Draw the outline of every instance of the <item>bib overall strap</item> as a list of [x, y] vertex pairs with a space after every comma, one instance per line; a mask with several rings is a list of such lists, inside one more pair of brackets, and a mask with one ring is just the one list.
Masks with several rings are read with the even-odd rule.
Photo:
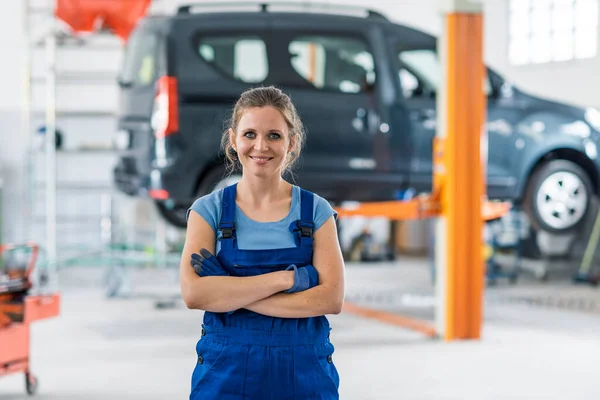
[[313, 233], [314, 229], [313, 216], [313, 211], [314, 197], [312, 193], [301, 188], [301, 197], [300, 201], [301, 211], [301, 215], [300, 220], [297, 221], [298, 227], [300, 231], [300, 246], [313, 248]]
[[221, 245], [221, 249], [233, 249], [233, 242], [235, 238], [235, 209], [236, 205], [235, 201], [236, 195], [236, 188], [237, 184], [234, 184], [225, 188], [223, 194], [221, 213], [221, 217], [218, 229], [221, 231], [222, 235], [220, 239]]

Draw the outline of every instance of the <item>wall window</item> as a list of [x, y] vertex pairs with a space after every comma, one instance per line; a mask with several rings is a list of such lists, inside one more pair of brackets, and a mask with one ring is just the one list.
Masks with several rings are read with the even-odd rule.
[[533, 64], [565, 61], [573, 59], [581, 59], [594, 57], [597, 53], [598, 21], [599, 0], [510, 0], [509, 13], [509, 54], [510, 62], [515, 65]]

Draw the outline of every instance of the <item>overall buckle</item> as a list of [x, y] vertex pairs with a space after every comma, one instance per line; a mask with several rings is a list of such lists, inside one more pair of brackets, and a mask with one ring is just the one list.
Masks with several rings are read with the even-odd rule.
[[233, 222], [231, 223], [222, 223], [220, 229], [222, 233], [222, 239], [229, 239], [233, 237], [233, 232], [235, 228], [235, 223]]
[[298, 223], [297, 224], [303, 237], [308, 237], [312, 238], [313, 237], [313, 233], [314, 225], [312, 222], [308, 222], [298, 221]]

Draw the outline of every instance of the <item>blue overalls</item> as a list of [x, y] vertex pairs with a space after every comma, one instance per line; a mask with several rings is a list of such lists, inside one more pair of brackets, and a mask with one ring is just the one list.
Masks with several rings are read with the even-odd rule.
[[[192, 388], [190, 400], [320, 400], [338, 399], [339, 376], [331, 358], [335, 348], [329, 339], [330, 326], [326, 316], [306, 318], [279, 318], [267, 316], [243, 309], [230, 313], [205, 312], [201, 338], [196, 345], [198, 360], [192, 376]], [[301, 219], [290, 226], [291, 234], [296, 235], [296, 247], [270, 250], [238, 250], [235, 230], [236, 184], [224, 189], [219, 229], [222, 235], [220, 239], [221, 248], [217, 255], [218, 260], [232, 276], [251, 276], [283, 270], [293, 263], [300, 267], [312, 263], [313, 245], [313, 193], [301, 190]]]

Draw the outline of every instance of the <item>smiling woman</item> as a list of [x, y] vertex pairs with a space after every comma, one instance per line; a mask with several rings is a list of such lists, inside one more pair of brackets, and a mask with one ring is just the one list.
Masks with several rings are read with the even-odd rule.
[[245, 111], [238, 123], [237, 132], [232, 129], [229, 130], [229, 138], [232, 148], [236, 152], [238, 159], [246, 173], [273, 174], [281, 174], [286, 161], [294, 146], [286, 122], [279, 111], [271, 106], [260, 108], [250, 108]]
[[[250, 90], [243, 93], [234, 108], [229, 129], [223, 135], [221, 144], [231, 168], [243, 167], [237, 148], [237, 143], [241, 136], [245, 140], [241, 142], [240, 152], [254, 142], [254, 146], [263, 146], [263, 150], [256, 149], [252, 156], [258, 158], [268, 156], [260, 153], [266, 148], [271, 148], [275, 142], [280, 141], [287, 145], [285, 159], [278, 172], [282, 173], [292, 168], [299, 155], [305, 140], [305, 134], [304, 127], [295, 107], [287, 95], [283, 94], [280, 90], [274, 87], [266, 87], [259, 90]], [[255, 141], [262, 134], [267, 142]]]
[[189, 210], [186, 240], [180, 265], [182, 297], [189, 308], [205, 310], [201, 337], [196, 348], [198, 360], [192, 376], [191, 399], [209, 398], [264, 399], [269, 398], [338, 399], [339, 376], [332, 357], [334, 347], [330, 340], [330, 325], [325, 315], [341, 312], [344, 295], [344, 267], [335, 224], [336, 213], [325, 199], [285, 181], [282, 176], [298, 159], [304, 139], [304, 130], [295, 108], [288, 96], [275, 87], [260, 87], [244, 92], [234, 107], [230, 127], [223, 133], [222, 144], [231, 168], [240, 167], [242, 176], [239, 182], [197, 199]]

